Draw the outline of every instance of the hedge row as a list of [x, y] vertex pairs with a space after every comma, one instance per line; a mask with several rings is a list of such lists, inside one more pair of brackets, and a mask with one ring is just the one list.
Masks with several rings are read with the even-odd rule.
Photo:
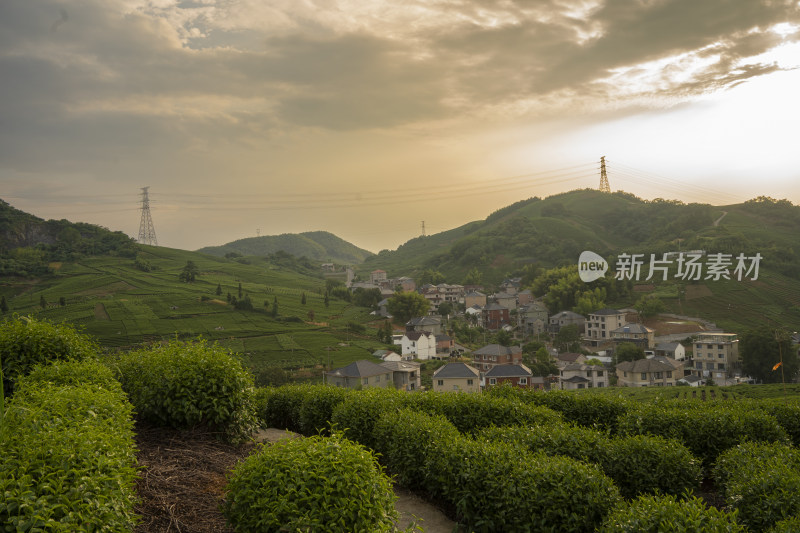
[[111, 364], [116, 371], [116, 375], [137, 411], [137, 415], [151, 423], [179, 428], [201, 425], [218, 432], [227, 440], [235, 442], [248, 438], [256, 425], [253, 378], [240, 362], [228, 351], [216, 345], [202, 340], [193, 342], [176, 341], [124, 354]]
[[[6, 531], [131, 531], [138, 518], [134, 515], [136, 463], [133, 435], [132, 408], [107, 368], [93, 361], [60, 363], [52, 367], [35, 368], [30, 376], [18, 378], [15, 396], [8, 404], [0, 435], [0, 522]], [[86, 383], [79, 383], [81, 374]]]
[[611, 437], [597, 431], [563, 424], [553, 424], [545, 426], [488, 428], [479, 433], [478, 437], [490, 440], [508, 442], [522, 447], [532, 452], [539, 452], [554, 456], [564, 456], [597, 464], [615, 483], [624, 497], [631, 498], [644, 493], [659, 493], [681, 495], [699, 488], [702, 477], [701, 463], [680, 442], [659, 437], [638, 435], [631, 436]]
[[731, 449], [720, 455], [713, 471], [718, 490], [724, 495], [726, 503], [730, 508], [738, 510], [741, 521], [755, 531], [764, 531], [781, 521], [800, 514], [800, 450], [783, 444], [749, 442]]
[[710, 469], [720, 454], [741, 443], [748, 441], [771, 442], [788, 442], [787, 434], [774, 417], [745, 403], [729, 405], [715, 404], [703, 405], [698, 402], [686, 403], [673, 402], [665, 405], [653, 404], [640, 406], [620, 416], [618, 423], [618, 433], [624, 435], [652, 435], [675, 439], [683, 443], [694, 455], [702, 460], [705, 468]]
[[620, 499], [617, 487], [598, 467], [568, 458], [529, 453], [509, 444], [481, 439], [472, 439], [460, 434], [453, 424], [442, 415], [434, 416], [410, 409], [386, 412], [375, 422], [373, 440], [389, 469], [406, 486], [427, 492], [430, 496], [454, 508], [460, 523], [469, 531], [479, 532], [502, 531], [507, 532], [592, 531], [601, 524], [612, 508]]
[[672, 495], [643, 495], [635, 500], [622, 503], [615, 508], [598, 531], [604, 533], [744, 533], [748, 529], [738, 522], [736, 513], [731, 513], [709, 507], [701, 499], [693, 498], [680, 500]]

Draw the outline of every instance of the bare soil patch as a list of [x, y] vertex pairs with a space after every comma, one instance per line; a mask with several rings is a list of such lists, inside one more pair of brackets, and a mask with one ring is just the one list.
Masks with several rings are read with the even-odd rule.
[[97, 320], [102, 320], [106, 321], [111, 320], [105, 308], [103, 303], [96, 303], [94, 310], [94, 315]]
[[705, 297], [713, 296], [712, 292], [707, 286], [703, 284], [704, 285], [685, 285], [685, 296], [686, 300], [688, 300]]
[[644, 321], [644, 325], [655, 330], [655, 335], [658, 336], [686, 333], [688, 337], [692, 333], [703, 331], [703, 327], [699, 323], [691, 321], [687, 321], [671, 318], [652, 318]]

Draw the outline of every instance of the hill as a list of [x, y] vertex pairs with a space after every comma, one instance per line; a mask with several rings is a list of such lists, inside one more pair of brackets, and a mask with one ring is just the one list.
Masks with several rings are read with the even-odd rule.
[[281, 251], [299, 257], [306, 257], [313, 260], [324, 262], [329, 262], [348, 265], [361, 263], [373, 254], [354, 245], [328, 232], [322, 231], [315, 231], [296, 234], [284, 234], [273, 236], [265, 236], [241, 239], [219, 246], [205, 247], [197, 251], [208, 255], [224, 256], [231, 254], [238, 254], [244, 256], [265, 256]]
[[621, 253], [639, 253], [649, 260], [650, 255], [683, 250], [703, 250], [707, 253], [762, 255], [759, 280], [749, 282], [729, 281], [683, 283], [672, 280], [638, 286], [633, 296], [609, 304], [631, 307], [642, 294], [655, 294], [662, 298], [670, 311], [708, 319], [723, 327], [741, 330], [760, 324], [780, 324], [795, 330], [800, 322], [800, 208], [787, 201], [761, 197], [736, 205], [687, 204], [663, 199], [648, 201], [623, 192], [609, 194], [587, 189], [558, 194], [545, 199], [533, 198], [515, 203], [494, 213], [482, 221], [476, 221], [440, 234], [412, 239], [394, 251], [385, 251], [366, 260], [359, 270], [363, 273], [380, 268], [392, 276], [411, 276], [420, 281], [429, 270], [440, 272], [448, 283], [464, 283], [468, 273], [477, 268], [488, 291], [492, 290], [506, 277], [520, 277], [527, 287], [543, 269], [577, 264], [578, 257], [583, 250], [594, 251], [612, 262]]

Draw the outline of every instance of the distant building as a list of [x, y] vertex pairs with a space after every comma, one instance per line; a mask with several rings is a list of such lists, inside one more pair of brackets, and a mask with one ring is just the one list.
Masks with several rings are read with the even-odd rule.
[[416, 359], [425, 360], [432, 358], [436, 356], [436, 339], [434, 334], [426, 331], [411, 331], [405, 333], [401, 339], [401, 350], [403, 356], [411, 356]]
[[473, 352], [473, 364], [482, 371], [487, 371], [497, 365], [518, 364], [522, 364], [522, 349], [518, 346], [512, 346], [508, 347], [497, 344], [489, 344]]
[[563, 311], [549, 317], [549, 329], [551, 333], [558, 333], [563, 326], [576, 325], [579, 333], [584, 331], [586, 320], [584, 316], [570, 311]]
[[513, 387], [517, 388], [530, 389], [534, 387], [531, 370], [520, 362], [519, 364], [506, 364], [494, 366], [485, 373], [484, 378], [485, 388], [488, 389], [492, 387], [505, 384], [509, 384]]
[[585, 337], [589, 340], [597, 341], [610, 340], [612, 336], [611, 332], [627, 324], [626, 316], [626, 312], [614, 309], [605, 308], [589, 314], [588, 319], [585, 324]]
[[432, 378], [434, 391], [480, 392], [480, 374], [478, 370], [464, 363], [447, 363], [435, 371]]
[[611, 339], [617, 347], [620, 343], [632, 343], [646, 351], [654, 346], [654, 330], [641, 324], [627, 324], [612, 331], [611, 332]]
[[686, 354], [684, 346], [679, 343], [658, 343], [655, 347], [655, 355], [670, 357], [676, 360], [681, 361], [685, 360]]
[[484, 293], [477, 291], [471, 291], [465, 294], [465, 307], [468, 308], [478, 305], [476, 306], [485, 307], [487, 303], [487, 297]]
[[400, 362], [394, 361], [387, 361], [379, 365], [393, 371], [393, 381], [395, 388], [399, 390], [413, 391], [421, 389], [421, 382], [420, 363], [405, 361]]
[[617, 382], [619, 386], [635, 387], [660, 386], [674, 386], [678, 380], [684, 378], [683, 363], [664, 357], [654, 357], [633, 361], [626, 361], [616, 365]]
[[441, 318], [430, 316], [424, 317], [415, 317], [410, 319], [406, 324], [406, 331], [426, 331], [438, 335], [443, 333], [442, 329]]
[[394, 387], [392, 376], [392, 371], [378, 364], [365, 360], [360, 360], [344, 367], [331, 371], [325, 373], [326, 384], [339, 387], [355, 389], [374, 387], [381, 388]]
[[739, 354], [739, 342], [737, 334], [718, 332], [708, 333], [697, 333], [693, 347], [694, 351], [692, 359], [693, 367], [693, 373], [702, 377], [715, 379], [724, 378], [731, 378], [741, 373], [741, 362]]
[[608, 371], [603, 365], [592, 365], [576, 362], [565, 365], [560, 371], [560, 388], [566, 390], [589, 388], [597, 388], [608, 387]]
[[483, 326], [490, 330], [495, 331], [499, 330], [505, 325], [510, 324], [510, 313], [508, 308], [498, 304], [492, 303], [483, 308], [482, 313], [482, 322]]

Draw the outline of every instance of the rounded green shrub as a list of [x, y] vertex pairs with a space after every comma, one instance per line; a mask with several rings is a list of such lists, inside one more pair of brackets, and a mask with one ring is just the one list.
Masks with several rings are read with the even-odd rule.
[[560, 423], [562, 419], [559, 414], [549, 408], [529, 404], [511, 399], [493, 397], [480, 394], [466, 394], [455, 392], [428, 392], [411, 395], [410, 399], [414, 407], [429, 414], [439, 414], [444, 416], [453, 423], [460, 432], [467, 433], [492, 425], [503, 426]]
[[617, 437], [610, 440], [606, 452], [602, 455], [601, 466], [604, 472], [614, 480], [624, 498], [630, 498], [646, 493], [660, 493], [678, 496], [683, 494], [690, 493], [699, 488], [703, 473], [701, 461], [693, 456], [689, 450], [678, 441], [655, 436], [636, 435], [625, 437]]
[[299, 424], [301, 433], [307, 436], [313, 435], [318, 433], [329, 434], [334, 408], [345, 400], [353, 390], [325, 385], [309, 385], [299, 411]]
[[93, 384], [59, 385], [26, 379], [8, 405], [0, 441], [0, 522], [5, 527], [2, 531], [131, 531], [138, 520], [134, 512], [136, 463], [133, 435], [132, 408], [119, 388], [112, 390]]
[[715, 465], [714, 473], [718, 488], [724, 495], [727, 506], [738, 511], [740, 521], [754, 531], [765, 531], [784, 519], [800, 514], [800, 451], [793, 447], [777, 444], [745, 443], [722, 454]]
[[614, 509], [598, 531], [602, 533], [615, 533], [619, 532], [640, 533], [745, 533], [748, 529], [737, 522], [736, 513], [730, 513], [707, 506], [702, 500], [695, 498], [680, 500], [671, 495], [644, 495], [632, 501], [623, 503]]
[[592, 463], [600, 463], [606, 453], [609, 446], [609, 439], [605, 434], [593, 429], [578, 427], [563, 422], [554, 424], [527, 426], [495, 427], [485, 428], [476, 433], [476, 438], [511, 443], [521, 446], [531, 452], [557, 456], [563, 456]]
[[376, 449], [376, 442], [373, 434], [375, 423], [386, 412], [395, 412], [404, 407], [410, 406], [411, 396], [407, 392], [390, 389], [371, 388], [351, 393], [343, 401], [334, 407], [332, 417], [332, 424], [335, 429], [343, 432], [348, 439], [358, 442], [372, 449]]
[[441, 482], [427, 466], [425, 458], [434, 453], [437, 441], [454, 441], [460, 438], [461, 434], [447, 419], [440, 415], [430, 415], [409, 409], [402, 409], [395, 412], [386, 412], [375, 422], [374, 431], [375, 451], [380, 454], [382, 462], [396, 478], [397, 482], [407, 488], [414, 490], [423, 490], [432, 494], [442, 493]]
[[300, 411], [308, 391], [308, 386], [296, 385], [284, 385], [280, 387], [266, 387], [259, 390], [258, 416], [263, 426], [297, 432], [301, 432], [300, 417]]
[[235, 531], [245, 532], [266, 531], [293, 531], [323, 533], [327, 532], [336, 533], [348, 531], [392, 532], [398, 515], [394, 507], [395, 498], [390, 481], [369, 450], [336, 434], [330, 437], [316, 436], [303, 439], [285, 439], [269, 446], [265, 446], [234, 468], [228, 484], [224, 512]]
[[762, 405], [765, 411], [776, 419], [779, 424], [786, 432], [789, 436], [794, 446], [800, 447], [800, 404], [796, 399], [789, 403], [782, 399], [780, 400], [771, 400], [763, 402]]
[[98, 345], [89, 336], [79, 333], [74, 326], [66, 324], [56, 324], [27, 317], [15, 317], [0, 324], [0, 357], [6, 396], [13, 394], [14, 384], [19, 377], [27, 374], [35, 365], [60, 360], [79, 360], [96, 357], [99, 350]]
[[800, 515], [797, 515], [781, 520], [774, 525], [769, 531], [769, 533], [797, 533], [800, 529]]
[[28, 375], [19, 379], [17, 385], [18, 390], [32, 383], [39, 387], [43, 382], [58, 386], [69, 385], [95, 385], [113, 391], [121, 390], [121, 385], [109, 367], [95, 359], [87, 359], [80, 361], [55, 361], [49, 364], [40, 364], [35, 366]]
[[140, 417], [152, 423], [180, 428], [185, 427], [203, 426], [222, 433], [227, 440], [236, 441], [248, 437], [255, 426], [253, 378], [241, 364], [228, 350], [201, 340], [193, 342], [174, 341], [146, 349], [130, 352], [121, 356], [114, 366], [118, 378]]
[[508, 531], [593, 531], [603, 520], [620, 498], [618, 490], [611, 479], [604, 475], [598, 466], [584, 463], [570, 458], [527, 453], [519, 448], [505, 443], [462, 438], [436, 439], [424, 461], [430, 475], [441, 488], [441, 494], [435, 494], [454, 505], [460, 523], [464, 524], [467, 530], [477, 532]]
[[620, 416], [618, 423], [618, 433], [625, 435], [643, 434], [659, 436], [679, 440], [697, 457], [702, 460], [705, 468], [711, 468], [720, 453], [745, 441], [780, 442], [787, 442], [786, 433], [772, 416], [743, 404], [735, 404], [728, 406], [717, 404], [703, 406], [698, 403], [693, 404], [649, 405], [633, 410]]

